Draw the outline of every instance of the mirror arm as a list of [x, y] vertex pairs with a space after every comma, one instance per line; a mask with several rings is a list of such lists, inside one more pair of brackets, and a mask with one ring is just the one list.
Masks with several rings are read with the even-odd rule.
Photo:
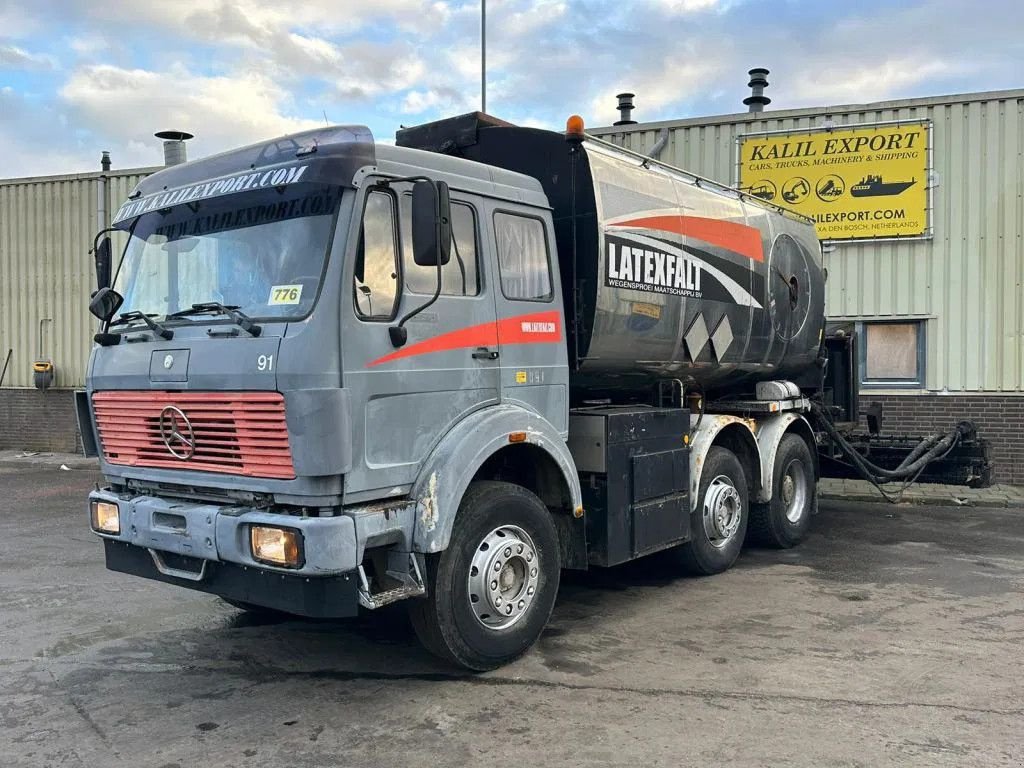
[[389, 335], [392, 345], [397, 348], [402, 346], [406, 343], [407, 337], [407, 331], [404, 326], [407, 321], [427, 309], [437, 301], [441, 293], [442, 287], [442, 266], [439, 262], [437, 265], [437, 279], [435, 291], [432, 297], [427, 301], [418, 307], [409, 312], [400, 319], [398, 325], [389, 328]]
[[117, 227], [108, 227], [99, 231], [94, 238], [93, 244], [92, 253], [95, 254], [99, 247], [99, 241], [101, 237], [108, 233], [120, 231]]

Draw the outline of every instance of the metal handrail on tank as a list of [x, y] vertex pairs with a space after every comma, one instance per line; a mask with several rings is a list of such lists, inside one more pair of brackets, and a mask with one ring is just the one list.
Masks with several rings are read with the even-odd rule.
[[815, 224], [813, 219], [790, 209], [767, 201], [736, 188], [693, 173], [655, 158], [640, 153], [605, 140], [588, 133], [584, 134], [585, 140], [615, 151], [631, 156], [641, 161], [641, 166], [648, 167], [653, 164], [663, 169], [680, 175], [684, 181], [700, 188], [726, 195], [734, 195], [740, 200], [752, 203], [760, 207], [773, 210], [799, 221]]

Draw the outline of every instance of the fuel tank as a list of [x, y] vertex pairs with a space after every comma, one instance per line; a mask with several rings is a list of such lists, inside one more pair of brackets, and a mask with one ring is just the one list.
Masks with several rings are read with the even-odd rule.
[[675, 379], [719, 397], [750, 391], [758, 380], [786, 378], [812, 389], [821, 376], [817, 361], [824, 324], [824, 280], [820, 244], [810, 219], [593, 138], [573, 142], [552, 131], [477, 123], [475, 130], [447, 131], [422, 126], [399, 133], [397, 143], [449, 153], [534, 176], [541, 182], [552, 205], [565, 305], [574, 400], [625, 391], [649, 393], [659, 380]]

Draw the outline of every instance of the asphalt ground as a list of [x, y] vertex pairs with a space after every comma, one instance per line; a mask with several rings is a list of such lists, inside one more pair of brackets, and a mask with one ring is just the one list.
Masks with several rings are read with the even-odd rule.
[[659, 560], [566, 577], [550, 626], [536, 648], [521, 661], [492, 673], [468, 677], [443, 666], [418, 647], [401, 609], [338, 622], [256, 619], [208, 596], [105, 571], [100, 542], [88, 532], [83, 497], [99, 476], [90, 471], [0, 466], [0, 761], [11, 766], [495, 766], [1024, 766], [1024, 516], [1017, 510], [824, 502], [807, 541], [794, 551], [746, 550], [734, 570], [706, 579], [681, 578]]

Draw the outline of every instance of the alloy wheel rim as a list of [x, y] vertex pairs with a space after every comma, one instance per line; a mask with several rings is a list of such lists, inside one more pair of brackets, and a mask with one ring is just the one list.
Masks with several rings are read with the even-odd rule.
[[471, 559], [468, 577], [468, 598], [473, 615], [480, 624], [491, 630], [502, 630], [512, 626], [528, 613], [539, 587], [539, 557], [532, 538], [519, 526], [500, 526], [482, 538]]
[[713, 546], [720, 549], [726, 547], [735, 537], [739, 529], [742, 518], [742, 501], [738, 491], [727, 476], [719, 475], [714, 478], [707, 489], [703, 502], [703, 522], [706, 536]]

